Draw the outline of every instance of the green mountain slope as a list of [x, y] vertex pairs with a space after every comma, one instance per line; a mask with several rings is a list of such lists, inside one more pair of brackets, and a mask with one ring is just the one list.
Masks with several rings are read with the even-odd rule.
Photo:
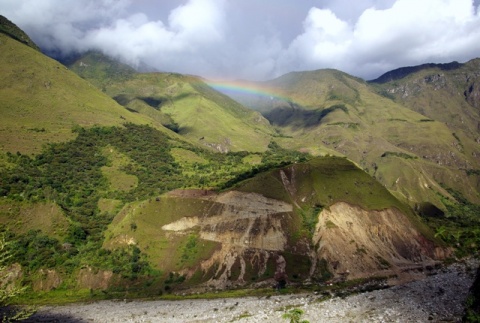
[[2, 116], [0, 134], [0, 150], [4, 151], [28, 153], [38, 153], [43, 145], [50, 142], [60, 142], [74, 138], [71, 127], [80, 126], [89, 127], [95, 125], [120, 125], [127, 122], [155, 125], [162, 128], [160, 123], [146, 116], [130, 112], [106, 95], [59, 63], [45, 56], [39, 52], [3, 34], [0, 34], [0, 72], [2, 76], [0, 83], [0, 112]]
[[69, 66], [74, 71], [97, 86], [123, 106], [130, 110], [157, 120], [193, 143], [209, 147], [222, 152], [233, 151], [264, 151], [267, 146], [274, 131], [260, 114], [244, 107], [226, 96], [210, 88], [199, 77], [167, 73], [132, 73], [130, 68], [100, 54], [91, 52], [79, 58]]
[[[432, 64], [413, 67], [405, 71], [401, 69], [393, 71], [371, 82], [375, 89], [380, 93], [407, 107], [432, 119], [445, 123], [451, 131], [455, 133], [461, 142], [464, 137], [477, 141], [480, 136], [479, 122], [480, 118], [480, 89], [479, 85], [480, 79], [480, 59], [474, 59], [464, 64], [455, 63], [445, 64]], [[472, 153], [471, 148], [467, 153]]]
[[[216, 91], [197, 77], [167, 73], [139, 73], [97, 53], [86, 53], [71, 66], [79, 75], [5, 34], [0, 34], [0, 113], [0, 233], [11, 242], [9, 264], [29, 291], [19, 302], [43, 301], [52, 302], [97, 298], [142, 297], [195, 287], [206, 289], [245, 286], [269, 286], [288, 277], [292, 283], [337, 281], [395, 275], [408, 269], [427, 266], [452, 256], [452, 251], [440, 238], [466, 254], [476, 252], [480, 236], [473, 226], [478, 208], [458, 193], [440, 186], [447, 184], [474, 201], [476, 192], [465, 193], [465, 178], [457, 167], [457, 160], [471, 161], [460, 149], [470, 149], [467, 141], [454, 147], [455, 154], [444, 152], [451, 141], [458, 139], [445, 124], [431, 120], [371, 91], [367, 83], [336, 71], [293, 73], [269, 83], [284, 95], [265, 108], [276, 129], [261, 116]], [[337, 156], [313, 157], [310, 153], [320, 155], [347, 155], [358, 164]], [[416, 206], [425, 218], [421, 219], [405, 201]]]
[[[455, 131], [441, 118], [428, 117], [380, 95], [366, 82], [335, 70], [318, 70], [320, 71], [290, 73], [274, 80], [258, 84], [259, 87], [275, 93], [284, 99], [249, 101], [250, 107], [258, 109], [289, 138], [279, 138], [278, 142], [286, 147], [308, 151], [315, 154], [340, 154], [348, 157], [374, 176], [396, 195], [414, 206], [426, 201], [442, 207], [441, 196], [450, 196], [446, 188], [457, 190], [474, 202], [480, 201], [477, 173], [479, 167], [478, 154], [478, 146], [475, 141], [461, 130]], [[463, 113], [463, 119], [469, 118], [469, 114]]]
[[0, 15], [0, 33], [6, 34], [8, 36], [14, 39], [27, 45], [36, 50], [40, 51], [39, 47], [30, 39], [30, 37], [13, 23], [5, 17]]
[[[113, 220], [106, 234], [105, 248], [113, 250], [122, 246], [135, 245], [148, 255], [154, 266], [164, 272], [177, 273], [164, 284], [187, 286], [215, 286], [220, 288], [245, 285], [251, 282], [270, 284], [275, 276], [283, 271], [294, 283], [309, 279], [316, 282], [342, 276], [347, 268], [349, 279], [389, 273], [405, 266], [410, 266], [421, 257], [430, 261], [444, 257], [448, 251], [437, 244], [431, 232], [413, 213], [406, 205], [400, 202], [381, 185], [346, 159], [333, 157], [324, 157], [261, 173], [240, 183], [233, 188], [220, 193], [200, 190], [177, 190], [158, 198], [127, 205]], [[357, 265], [347, 264], [356, 257], [362, 258]], [[383, 227], [380, 231], [372, 231], [371, 227]], [[351, 226], [343, 227], [352, 220]], [[359, 250], [366, 250], [361, 256]]]

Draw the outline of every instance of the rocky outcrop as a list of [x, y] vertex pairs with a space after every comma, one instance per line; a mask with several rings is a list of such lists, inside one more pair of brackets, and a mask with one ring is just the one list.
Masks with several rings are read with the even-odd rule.
[[40, 269], [38, 273], [38, 278], [35, 279], [32, 286], [34, 291], [48, 291], [56, 289], [63, 281], [63, 280], [59, 273], [54, 269]]
[[465, 98], [473, 107], [478, 108], [480, 107], [480, 86], [479, 82], [472, 82], [464, 92]]
[[[450, 251], [439, 247], [424, 237], [412, 224], [407, 216], [395, 208], [368, 211], [343, 202], [336, 203], [321, 211], [311, 241], [300, 240], [293, 242], [290, 236], [292, 232], [290, 227], [295, 214], [294, 205], [257, 194], [234, 191], [230, 191], [215, 196], [209, 195], [202, 198], [215, 201], [214, 211], [204, 216], [185, 217], [163, 226], [162, 230], [168, 231], [174, 234], [183, 234], [191, 230], [198, 230], [201, 239], [219, 242], [221, 246], [209, 259], [203, 261], [200, 266], [204, 273], [216, 268], [208, 285], [220, 288], [249, 282], [249, 277], [264, 277], [270, 263], [271, 271], [266, 278], [272, 279], [277, 272], [289, 276], [288, 268], [296, 267], [284, 254], [295, 254], [312, 264], [305, 278], [318, 279], [326, 269], [335, 277], [346, 279], [383, 275], [398, 275], [405, 270], [433, 265], [437, 261], [445, 258]], [[288, 191], [292, 193], [292, 179], [286, 181], [286, 176], [282, 176], [283, 183]], [[321, 262], [326, 263], [327, 268], [320, 268]], [[184, 274], [192, 275], [194, 271], [188, 270]]]
[[320, 213], [313, 238], [313, 242], [316, 247], [316, 257], [327, 261], [330, 271], [336, 275], [343, 275], [349, 278], [356, 278], [377, 275], [382, 272], [401, 272], [402, 268], [417, 267], [422, 267], [444, 258], [449, 251], [436, 246], [433, 242], [426, 239], [411, 223], [407, 216], [396, 209], [391, 209], [367, 211], [355, 206], [344, 203], [337, 203], [324, 210]]
[[[266, 273], [268, 261], [277, 263], [280, 256], [279, 253], [288, 249], [288, 222], [292, 215], [293, 206], [285, 202], [268, 198], [256, 193], [247, 193], [235, 191], [230, 191], [217, 195], [209, 194], [201, 197], [215, 202], [209, 213], [202, 216], [184, 217], [178, 220], [162, 226], [163, 230], [178, 234], [194, 229], [199, 231], [199, 235], [203, 239], [217, 242], [221, 244], [221, 249], [217, 250], [211, 257], [200, 264], [201, 269], [206, 272], [217, 266], [212, 279], [208, 284], [218, 287], [225, 287], [231, 284], [242, 284], [248, 281], [247, 277], [261, 277]], [[194, 273], [187, 271], [187, 275]]]
[[78, 288], [100, 289], [104, 290], [108, 288], [110, 285], [111, 280], [113, 276], [113, 272], [111, 271], [99, 270], [95, 270], [90, 267], [80, 269], [78, 276]]

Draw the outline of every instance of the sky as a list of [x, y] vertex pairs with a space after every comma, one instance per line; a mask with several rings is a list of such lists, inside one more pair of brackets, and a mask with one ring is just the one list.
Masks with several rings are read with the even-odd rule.
[[464, 62], [480, 56], [480, 0], [0, 0], [0, 13], [22, 28], [47, 54], [66, 56], [95, 49], [135, 67], [146, 65], [160, 71], [199, 75], [211, 79], [268, 80], [293, 71], [334, 68], [368, 80], [375, 78], [392, 69], [426, 63]]

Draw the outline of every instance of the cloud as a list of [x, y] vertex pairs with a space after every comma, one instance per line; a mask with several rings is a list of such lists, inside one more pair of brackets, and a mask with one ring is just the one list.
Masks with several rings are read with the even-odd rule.
[[75, 1], [53, 0], [0, 0], [0, 12], [24, 29], [46, 52], [63, 55], [95, 49], [134, 65], [145, 63], [159, 70], [202, 75], [206, 77], [220, 77], [254, 79], [267, 79], [295, 70], [309, 70], [323, 68], [336, 68], [367, 79], [376, 77], [389, 70], [402, 66], [434, 62], [465, 61], [480, 55], [480, 13], [478, 0], [355, 0], [323, 0], [314, 8], [309, 0], [261, 0], [230, 1], [226, 0], [174, 0], [164, 1], [142, 0], [79, 0]]
[[334, 67], [367, 78], [372, 78], [386, 71], [400, 66], [413, 65], [428, 62], [448, 62], [454, 60], [467, 60], [480, 54], [480, 17], [471, 0], [398, 0], [389, 8], [384, 9], [368, 8], [359, 17], [354, 25], [340, 19], [329, 9], [311, 8], [305, 20], [303, 33], [297, 37], [283, 54], [280, 70], [285, 69], [297, 62], [301, 63], [296, 68], [307, 69], [323, 67]]

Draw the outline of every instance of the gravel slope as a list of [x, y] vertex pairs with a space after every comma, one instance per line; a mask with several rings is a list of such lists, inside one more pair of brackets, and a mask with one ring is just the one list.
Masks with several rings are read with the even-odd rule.
[[303, 318], [312, 322], [420, 322], [459, 321], [463, 313], [463, 306], [469, 288], [473, 282], [477, 262], [470, 262], [462, 264], [456, 264], [440, 270], [435, 274], [416, 281], [385, 289], [349, 296], [345, 298], [335, 297], [330, 300], [319, 302], [321, 296], [313, 294], [289, 295], [281, 295], [269, 297], [253, 297], [229, 299], [166, 301], [104, 301], [88, 304], [75, 304], [64, 306], [51, 306], [42, 308], [29, 322], [226, 322], [288, 322], [281, 317], [287, 307], [297, 307], [305, 311]]

